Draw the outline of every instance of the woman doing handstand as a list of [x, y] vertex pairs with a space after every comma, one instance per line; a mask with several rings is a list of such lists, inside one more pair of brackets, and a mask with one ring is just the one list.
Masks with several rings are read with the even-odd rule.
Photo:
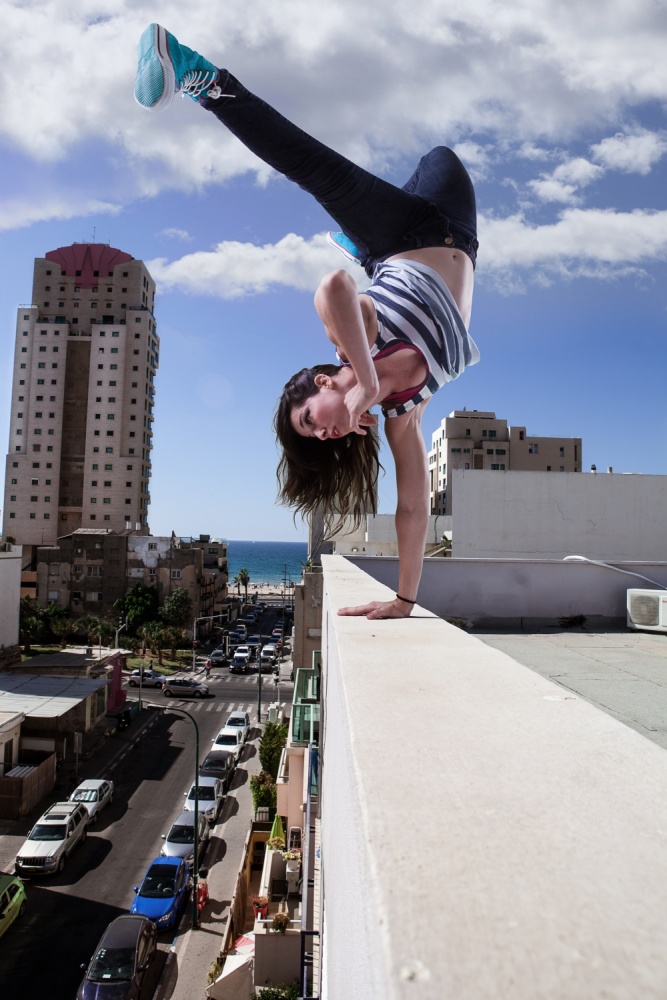
[[342, 229], [329, 238], [346, 256], [362, 264], [373, 283], [360, 295], [350, 274], [340, 269], [324, 276], [315, 296], [315, 308], [342, 364], [300, 370], [285, 386], [274, 423], [283, 451], [278, 470], [281, 500], [304, 514], [323, 508], [330, 523], [349, 513], [358, 522], [364, 514], [374, 512], [378, 464], [377, 434], [368, 431], [378, 422], [368, 409], [378, 402], [386, 419], [385, 430], [396, 465], [397, 494], [396, 525], [399, 554], [399, 579], [396, 599], [340, 609], [339, 614], [365, 615], [371, 619], [408, 617], [417, 598], [428, 522], [429, 482], [427, 455], [421, 428], [422, 413], [431, 394], [479, 359], [478, 349], [468, 333], [477, 247], [475, 195], [470, 178], [457, 156], [447, 147], [437, 147], [424, 157], [403, 189], [384, 182], [311, 137], [243, 87], [227, 70], [219, 69], [158, 25], [150, 25], [141, 37], [134, 96], [141, 105], [154, 111], [168, 107], [177, 92], [187, 95], [209, 111], [258, 157], [314, 196]]

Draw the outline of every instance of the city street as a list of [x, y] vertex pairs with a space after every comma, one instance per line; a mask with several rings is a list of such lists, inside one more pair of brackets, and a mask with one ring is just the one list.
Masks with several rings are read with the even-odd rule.
[[[24, 917], [11, 928], [0, 947], [0, 981], [7, 996], [44, 996], [52, 1000], [72, 1000], [82, 977], [81, 963], [87, 963], [104, 929], [113, 918], [128, 911], [134, 897], [133, 886], [137, 885], [151, 860], [159, 854], [163, 837], [180, 809], [195, 774], [195, 735], [193, 723], [170, 710], [181, 707], [195, 718], [200, 734], [199, 760], [206, 755], [215, 736], [233, 710], [248, 711], [254, 726], [243, 752], [228, 795], [199, 864], [224, 863], [226, 823], [251, 821], [251, 807], [247, 785], [248, 771], [257, 771], [257, 674], [231, 675], [226, 668], [214, 668], [208, 682], [213, 696], [206, 699], [167, 699], [158, 688], [142, 692], [143, 712], [140, 720], [116, 735], [80, 769], [79, 777], [106, 777], [114, 781], [114, 800], [90, 829], [86, 841], [74, 850], [62, 875], [26, 877], [27, 906]], [[0, 841], [0, 870], [13, 871], [13, 859], [31, 825], [50, 802], [65, 798], [69, 789], [57, 789], [28, 820], [6, 825]], [[160, 935], [160, 954], [150, 970], [142, 996], [151, 997], [177, 930]], [[271, 673], [262, 676], [263, 721], [268, 703], [278, 697], [282, 703], [291, 701], [292, 685], [288, 682], [275, 686]], [[130, 698], [137, 698], [137, 688], [129, 690]]]

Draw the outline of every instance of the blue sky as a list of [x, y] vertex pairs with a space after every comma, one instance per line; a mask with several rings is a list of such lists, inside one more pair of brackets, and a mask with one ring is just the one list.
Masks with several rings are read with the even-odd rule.
[[[439, 142], [455, 147], [476, 181], [480, 245], [471, 331], [481, 350], [482, 361], [433, 397], [423, 421], [427, 443], [443, 417], [456, 408], [488, 410], [535, 435], [582, 436], [584, 469], [666, 474], [667, 127], [667, 11], [664, 2], [607, 0], [581, 5], [535, 0], [499, 4], [493, 0], [423, 0], [418, 9], [399, 0], [377, 3], [337, 0], [321, 5], [309, 0], [149, 3], [119, 0], [6, 3], [3, 14], [0, 134], [4, 183], [0, 201], [0, 395], [0, 441], [8, 441], [9, 399], [17, 306], [30, 301], [33, 259], [75, 241], [105, 241], [147, 262], [159, 288], [155, 308], [162, 348], [157, 386], [150, 524], [153, 532], [283, 540], [305, 538], [305, 529], [275, 503], [276, 451], [270, 426], [279, 390], [292, 373], [307, 364], [333, 360], [311, 302], [321, 276], [345, 262], [325, 241], [328, 217], [309, 197], [266, 169], [200, 107], [179, 99], [163, 115], [145, 113], [132, 99], [136, 41], [146, 24], [156, 19], [314, 134], [388, 179], [403, 184], [421, 155]], [[395, 503], [392, 458], [385, 448], [379, 510], [390, 513]], [[362, 290], [365, 278], [352, 268]]]

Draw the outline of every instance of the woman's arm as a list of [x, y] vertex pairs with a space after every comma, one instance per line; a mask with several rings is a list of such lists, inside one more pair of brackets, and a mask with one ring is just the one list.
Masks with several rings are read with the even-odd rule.
[[337, 348], [340, 355], [348, 361], [356, 378], [356, 385], [346, 394], [345, 403], [352, 420], [353, 428], [359, 433], [366, 433], [358, 424], [358, 417], [377, 401], [379, 390], [379, 380], [370, 354], [369, 339], [355, 282], [345, 270], [337, 270], [325, 276], [317, 290], [314, 301], [315, 307], [324, 325], [327, 336]]
[[[397, 593], [409, 600], [416, 600], [421, 575], [428, 524], [429, 498], [428, 459], [421, 429], [421, 412], [424, 404], [420, 404], [404, 416], [386, 420], [385, 425], [388, 441], [395, 460], [398, 499], [395, 520], [399, 554], [399, 580]], [[362, 606], [341, 608], [338, 613], [342, 615], [366, 615], [369, 619], [390, 618], [402, 618], [410, 615], [413, 605], [397, 599], [387, 602], [373, 602]]]

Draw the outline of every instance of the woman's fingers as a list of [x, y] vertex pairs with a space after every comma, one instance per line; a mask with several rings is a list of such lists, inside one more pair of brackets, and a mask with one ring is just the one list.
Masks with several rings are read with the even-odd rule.
[[375, 601], [361, 606], [346, 607], [338, 609], [338, 615], [345, 616], [366, 616], [369, 620], [374, 620], [390, 618], [403, 618], [408, 617], [413, 607], [409, 605], [403, 606], [403, 602], [392, 601], [384, 602]]

